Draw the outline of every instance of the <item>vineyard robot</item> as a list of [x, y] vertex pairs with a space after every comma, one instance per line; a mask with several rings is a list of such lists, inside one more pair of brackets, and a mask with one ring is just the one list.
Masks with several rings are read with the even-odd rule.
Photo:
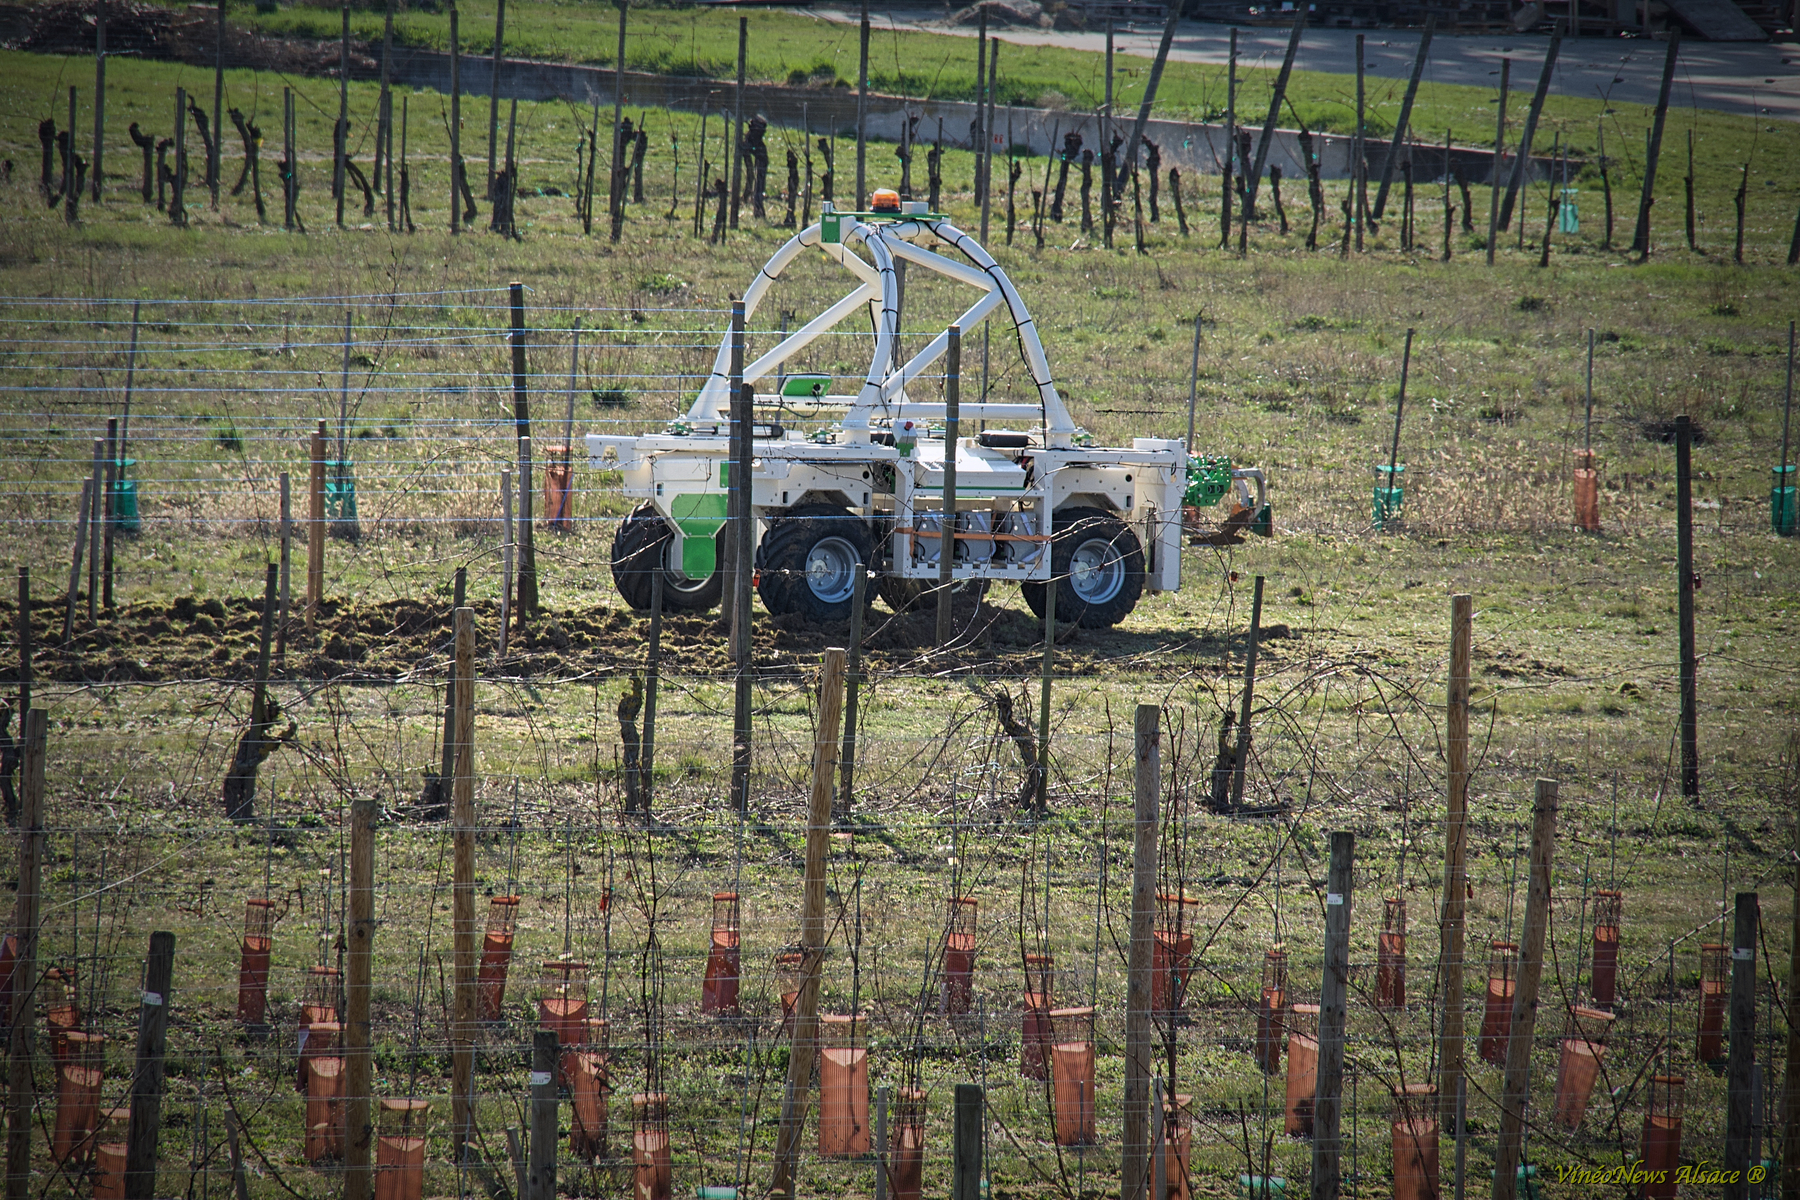
[[[1135, 438], [1130, 448], [1099, 448], [1073, 423], [1057, 391], [1033, 321], [1012, 282], [983, 248], [944, 217], [877, 190], [869, 212], [825, 212], [775, 252], [743, 296], [747, 320], [791, 263], [810, 249], [838, 263], [856, 281], [850, 291], [742, 368], [742, 381], [756, 390], [751, 490], [756, 587], [768, 612], [822, 622], [848, 618], [858, 564], [873, 572], [879, 593], [898, 612], [937, 585], [944, 520], [954, 519], [954, 583], [1012, 581], [1040, 619], [1054, 579], [1057, 619], [1096, 629], [1117, 625], [1144, 593], [1179, 589], [1184, 507], [1206, 507], [1231, 495], [1230, 512], [1211, 536], [1219, 542], [1270, 531], [1265, 480], [1259, 468], [1234, 468], [1223, 456], [1191, 457], [1180, 440]], [[640, 436], [588, 435], [590, 466], [622, 473], [624, 494], [642, 500], [618, 528], [610, 556], [615, 583], [634, 609], [650, 607], [655, 571], [662, 571], [665, 610], [703, 610], [720, 602], [729, 492], [731, 334], [728, 328], [692, 408], [660, 433]], [[976, 296], [957, 321], [966, 336], [998, 310], [1010, 322], [1034, 398], [1027, 402], [976, 400], [960, 404], [961, 435], [952, 448], [944, 442], [945, 403], [908, 394], [946, 352], [950, 331], [941, 329], [904, 361], [897, 352], [900, 261], [970, 288]], [[830, 329], [862, 312], [873, 325], [871, 365], [851, 394], [832, 394], [833, 375], [795, 372], [788, 365]], [[955, 516], [945, 514], [945, 458], [955, 454]], [[782, 418], [817, 421], [811, 432], [782, 427]]]

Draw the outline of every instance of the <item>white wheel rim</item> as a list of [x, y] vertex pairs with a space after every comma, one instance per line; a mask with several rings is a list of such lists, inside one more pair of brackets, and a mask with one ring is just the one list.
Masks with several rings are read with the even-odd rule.
[[1084, 541], [1070, 557], [1069, 584], [1077, 598], [1089, 605], [1106, 603], [1118, 595], [1124, 584], [1125, 571], [1123, 558], [1108, 540], [1096, 537]]
[[843, 538], [833, 536], [820, 539], [808, 550], [804, 566], [805, 578], [809, 589], [819, 601], [830, 604], [842, 602], [851, 598], [854, 590], [854, 575], [859, 558], [855, 547]]

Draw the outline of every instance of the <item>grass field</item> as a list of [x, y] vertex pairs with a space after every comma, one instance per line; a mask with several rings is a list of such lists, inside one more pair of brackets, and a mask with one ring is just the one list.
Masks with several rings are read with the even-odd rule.
[[[1532, 1159], [1548, 1200], [1591, 1195], [1556, 1169], [1632, 1160], [1653, 1065], [1688, 1077], [1687, 1160], [1721, 1158], [1726, 1085], [1694, 1058], [1700, 941], [1721, 940], [1721, 902], [1757, 889], [1765, 923], [1758, 1052], [1772, 1091], [1784, 1035], [1800, 693], [1791, 650], [1800, 609], [1797, 544], [1769, 533], [1767, 487], [1779, 450], [1787, 332], [1800, 292], [1783, 259], [1797, 193], [1789, 171], [1751, 198], [1747, 266], [1732, 265], [1720, 222], [1753, 139], [1760, 164], [1794, 133], [1684, 110], [1671, 128], [1697, 128], [1703, 254], [1682, 246], [1680, 173], [1666, 162], [1649, 262], [1601, 248], [1592, 215], [1537, 268], [1538, 198], [1522, 252], [1508, 236], [1492, 269], [1460, 230], [1439, 262], [1436, 209], [1420, 209], [1430, 251], [1402, 253], [1393, 222], [1341, 259], [1333, 187], [1324, 251], [1262, 223], [1242, 259], [1160, 221], [1143, 254], [1097, 247], [1070, 225], [989, 240], [1029, 303], [1074, 416], [1103, 441], [1183, 434], [1197, 314], [1199, 444], [1270, 472], [1277, 537], [1187, 552], [1181, 592], [1149, 598], [1116, 631], [1069, 631], [1055, 650], [1049, 816], [1017, 811], [1023, 764], [999, 722], [996, 692], [1035, 716], [1042, 633], [1013, 593], [997, 592], [941, 647], [927, 617], [871, 612], [855, 815], [832, 845], [824, 1011], [868, 1010], [873, 1083], [930, 1088], [928, 1192], [948, 1191], [951, 1084], [986, 1082], [992, 1195], [1117, 1195], [1129, 882], [1132, 705], [1164, 706], [1161, 887], [1199, 896], [1199, 949], [1173, 1075], [1193, 1101], [1195, 1191], [1224, 1198], [1269, 1130], [1271, 1171], [1303, 1187], [1311, 1146], [1281, 1134], [1282, 1077], [1265, 1081], [1248, 1054], [1263, 950], [1285, 943], [1299, 1000], [1318, 998], [1328, 833], [1356, 832], [1346, 1194], [1389, 1195], [1389, 1087], [1430, 1076], [1444, 811], [1443, 714], [1450, 594], [1476, 597], [1469, 1022], [1478, 1023], [1486, 941], [1519, 931], [1532, 780], [1561, 781], [1553, 918], [1533, 1063]], [[415, 235], [389, 234], [381, 217], [334, 229], [328, 193], [332, 83], [301, 79], [304, 235], [280, 231], [271, 138], [263, 181], [276, 225], [258, 225], [246, 194], [214, 213], [194, 188], [187, 230], [135, 197], [136, 150], [109, 144], [110, 191], [71, 228], [36, 197], [32, 124], [90, 63], [0, 54], [0, 151], [16, 161], [0, 242], [7, 343], [0, 350], [0, 509], [11, 561], [33, 571], [36, 703], [50, 710], [46, 955], [82, 966], [93, 1026], [108, 1034], [108, 1102], [128, 1075], [141, 947], [150, 928], [177, 933], [177, 989], [160, 1195], [229, 1187], [224, 1118], [242, 1117], [253, 1196], [328, 1196], [341, 1184], [303, 1161], [292, 1025], [305, 968], [340, 955], [345, 812], [353, 797], [379, 800], [375, 1015], [378, 1092], [434, 1099], [428, 1196], [485, 1186], [448, 1163], [448, 836], [417, 802], [439, 759], [451, 572], [466, 566], [479, 626], [477, 889], [525, 894], [505, 1024], [485, 1035], [478, 1069], [484, 1154], [507, 1189], [503, 1129], [521, 1125], [537, 962], [568, 952], [597, 963], [592, 999], [614, 1022], [614, 1154], [627, 1154], [628, 1096], [654, 1077], [671, 1093], [677, 1187], [767, 1178], [786, 1056], [770, 958], [794, 938], [818, 655], [848, 633], [758, 619], [753, 810], [741, 824], [726, 807], [732, 682], [710, 617], [666, 623], [653, 825], [621, 815], [620, 705], [648, 630], [612, 589], [607, 556], [622, 502], [609, 478], [577, 466], [574, 532], [537, 535], [544, 606], [497, 657], [499, 471], [512, 454], [504, 285], [527, 284], [533, 416], [561, 422], [571, 323], [582, 320], [574, 431], [654, 429], [686, 407], [731, 301], [788, 233], [750, 218], [719, 247], [689, 235], [695, 120], [654, 112], [645, 192], [618, 244], [583, 235], [567, 195], [523, 196], [519, 240], [448, 234], [440, 98], [412, 96]], [[346, 420], [364, 536], [327, 543], [327, 600], [314, 633], [294, 630], [273, 690], [296, 732], [264, 768], [255, 825], [221, 818], [219, 782], [246, 717], [262, 569], [276, 547], [277, 474], [305, 478], [305, 433], [339, 416], [345, 308], [356, 329]], [[118, 610], [61, 636], [73, 511], [92, 438], [120, 408], [132, 300], [144, 303], [131, 426], [144, 529], [116, 541]], [[1020, 953], [1054, 952], [1059, 1002], [1097, 1002], [1099, 1147], [1057, 1151], [1043, 1087], [1017, 1077]], [[1593, 889], [1625, 890], [1622, 996], [1603, 1083], [1580, 1133], [1547, 1125], [1564, 1010], [1585, 988]], [[1672, 448], [1662, 437], [1679, 411], [1705, 429], [1695, 452], [1702, 796], [1680, 797]], [[1205, 809], [1221, 715], [1238, 704], [1251, 580], [1267, 578], [1249, 794], [1273, 815], [1224, 818]], [[233, 1023], [240, 901], [266, 892], [282, 906], [271, 989], [276, 1035], [245, 1038]], [[980, 898], [975, 1014], [920, 1019], [949, 894]], [[733, 886], [744, 895], [744, 1022], [698, 1013], [710, 893]], [[722, 72], [727, 15], [634, 10], [633, 65]], [[774, 11], [753, 17], [753, 75], [773, 79], [854, 53], [854, 33]], [[518, 52], [605, 62], [608, 24], [571, 7], [509, 12]], [[211, 96], [207, 72], [125, 60], [110, 64], [112, 126], [159, 121], [177, 83]], [[525, 185], [568, 190], [580, 115], [558, 105], [520, 106]], [[1380, 896], [1409, 899], [1411, 1007], [1395, 1016], [1369, 1004]], [[1409, 488], [1401, 526], [1370, 529], [1372, 468], [1387, 455], [1406, 329], [1416, 330], [1401, 447]], [[1593, 443], [1602, 464], [1602, 534], [1570, 530], [1570, 453], [1584, 441], [1587, 330], [1595, 330]], [[958, 95], [973, 46], [913, 34], [894, 42], [906, 78]], [[1471, 1072], [1469, 1186], [1483, 1187], [1494, 1155], [1499, 1071]], [[753, 321], [752, 346], [829, 294], [836, 278], [809, 265]], [[1019, 96], [1057, 86], [1079, 107], [1091, 66], [1019, 50]], [[802, 1192], [869, 1194], [873, 1168], [808, 1158]], [[562, 1162], [562, 1181], [577, 1194], [623, 1195], [630, 1172]], [[1204, 112], [1217, 72], [1171, 67], [1171, 108]], [[228, 102], [279, 113], [281, 79], [232, 72]], [[1430, 127], [1487, 119], [1479, 94], [1435, 89]], [[948, 209], [973, 229], [969, 159], [947, 155]], [[949, 320], [952, 297], [922, 286], [908, 295], [909, 330]], [[821, 342], [817, 370], [861, 372], [862, 338]], [[335, 13], [278, 8], [262, 27], [313, 33]], [[680, 131], [682, 208], [673, 220], [664, 128]], [[1008, 399], [1020, 374], [996, 337], [990, 383]], [[1579, 142], [1599, 114], [1572, 102], [1555, 116]], [[39, 1152], [41, 1191], [85, 1192]], [[1304, 96], [1323, 111], [1341, 80], [1309, 78]], [[414, 13], [405, 36], [429, 42], [442, 16]], [[374, 92], [353, 87], [358, 134]]]

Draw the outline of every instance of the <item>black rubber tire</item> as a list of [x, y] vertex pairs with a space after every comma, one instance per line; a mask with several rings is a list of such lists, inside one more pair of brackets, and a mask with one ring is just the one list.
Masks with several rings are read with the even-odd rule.
[[[758, 592], [767, 611], [774, 616], [794, 614], [816, 623], [847, 621], [852, 613], [853, 575], [846, 573], [861, 563], [865, 570], [873, 555], [873, 538], [867, 523], [839, 505], [808, 505], [791, 511], [774, 520], [758, 548], [755, 564], [758, 575]], [[814, 578], [808, 574], [808, 561], [816, 554], [835, 562], [836, 568]], [[828, 589], [822, 593], [817, 589], [821, 582]], [[865, 589], [865, 604], [871, 598]]]
[[[721, 571], [716, 570], [704, 580], [690, 580], [667, 563], [675, 543], [674, 531], [648, 500], [633, 510], [621, 523], [613, 541], [611, 556], [612, 575], [619, 594], [632, 609], [646, 612], [651, 606], [654, 584], [654, 570], [663, 569], [663, 611], [704, 611], [719, 604], [723, 583]], [[715, 538], [716, 553], [722, 561], [724, 529]]]
[[[894, 613], [903, 615], [909, 612], [924, 610], [935, 611], [937, 590], [935, 581], [905, 579], [895, 576], [882, 576], [878, 581], [878, 590], [881, 598]], [[987, 581], [963, 581], [951, 583], [953, 607], [967, 608], [986, 595]]]
[[922, 581], [905, 579], [897, 576], [882, 575], [877, 582], [877, 589], [881, 598], [895, 614], [905, 614], [920, 606], [929, 586]]
[[[1058, 581], [1057, 622], [1092, 629], [1110, 628], [1121, 622], [1135, 607], [1142, 594], [1146, 579], [1145, 559], [1140, 540], [1130, 526], [1109, 512], [1085, 506], [1056, 511], [1054, 518], [1056, 532], [1052, 547], [1053, 572]], [[1103, 587], [1100, 594], [1081, 595], [1072, 571], [1077, 555], [1085, 550], [1089, 556], [1099, 549], [1119, 568], [1116, 584]], [[1046, 586], [1040, 583], [1023, 583], [1020, 590], [1031, 611], [1042, 621], [1045, 612]]]

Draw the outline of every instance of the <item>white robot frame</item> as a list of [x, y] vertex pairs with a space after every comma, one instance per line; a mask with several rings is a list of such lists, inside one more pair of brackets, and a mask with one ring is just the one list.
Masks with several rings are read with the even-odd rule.
[[[1188, 454], [1179, 440], [1136, 438], [1129, 449], [1088, 446], [1057, 392], [1034, 322], [1012, 282], [985, 249], [947, 220], [912, 203], [904, 213], [841, 213], [830, 210], [775, 251], [742, 298], [747, 322], [787, 267], [805, 250], [817, 248], [856, 278], [853, 288], [743, 368], [744, 385], [779, 380], [777, 392], [758, 391], [758, 409], [787, 408], [799, 396], [816, 408], [844, 410], [835, 427], [808, 435], [757, 419], [751, 492], [758, 586], [766, 607], [826, 619], [845, 615], [857, 563], [875, 572], [882, 597], [902, 607], [939, 578], [947, 452], [955, 454], [956, 482], [953, 581], [1016, 581], [1041, 615], [1045, 584], [1057, 577], [1060, 619], [1105, 626], [1124, 618], [1143, 590], [1173, 591], [1180, 585], [1183, 498], [1188, 486]], [[590, 466], [622, 473], [624, 493], [644, 502], [622, 526], [613, 554], [614, 574], [629, 602], [647, 606], [649, 572], [663, 570], [665, 607], [705, 608], [718, 598], [716, 538], [726, 517], [732, 344], [727, 328], [708, 377], [686, 416], [661, 434], [587, 436]], [[956, 321], [965, 338], [1003, 307], [1036, 399], [1031, 403], [974, 400], [960, 404], [961, 429], [1003, 425], [944, 445], [945, 403], [912, 399], [907, 387], [933, 369], [949, 346], [949, 329], [941, 329], [908, 359], [897, 362], [900, 305], [899, 260], [968, 287], [977, 295]], [[854, 395], [824, 395], [829, 376], [783, 376], [782, 368], [821, 336], [865, 308], [875, 336], [870, 366]], [[1241, 512], [1262, 513], [1266, 487], [1259, 469], [1231, 470]], [[916, 243], [928, 238], [961, 254], [963, 262]]]

